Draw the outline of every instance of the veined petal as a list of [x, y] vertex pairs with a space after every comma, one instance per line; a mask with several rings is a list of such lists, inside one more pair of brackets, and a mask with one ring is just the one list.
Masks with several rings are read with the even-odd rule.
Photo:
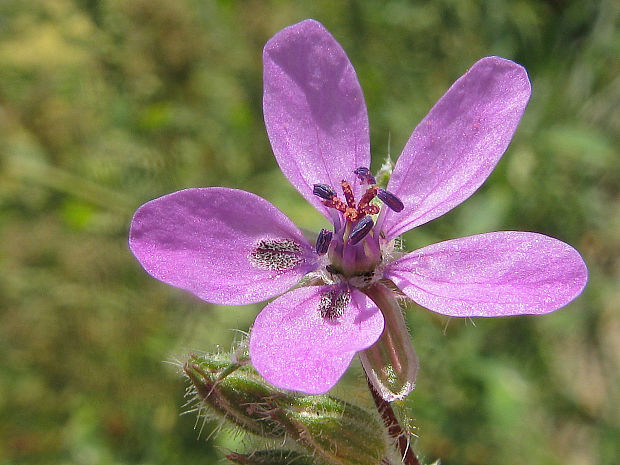
[[148, 202], [138, 209], [132, 221], [129, 241], [130, 249], [147, 272], [161, 281], [189, 291], [204, 300], [213, 303], [234, 305], [258, 302], [280, 294], [296, 284], [305, 274], [317, 268], [317, 257], [311, 245], [291, 220], [270, 203], [258, 196], [241, 190], [214, 187], [189, 189], [173, 193]]
[[585, 286], [587, 279], [587, 268], [580, 254], [569, 245], [545, 235], [525, 232], [505, 231], [476, 235], [434, 244], [410, 253], [390, 265], [385, 273], [406, 295], [419, 304], [435, 312], [450, 316], [465, 317], [489, 317], [528, 314], [542, 314], [554, 311], [567, 304], [578, 296]]
[[341, 180], [355, 181], [353, 171], [360, 166], [370, 166], [370, 151], [368, 117], [364, 98], [355, 71], [343, 49], [321, 24], [313, 20], [306, 20], [282, 30], [266, 43], [263, 54], [264, 68], [264, 90], [263, 105], [266, 128], [275, 156], [282, 171], [297, 190], [324, 215], [330, 218], [328, 211], [313, 193], [313, 184], [326, 184], [337, 187]]
[[[348, 367], [355, 353], [372, 345], [382, 333], [384, 321], [381, 313], [371, 301], [359, 291], [342, 286], [315, 286], [294, 289], [271, 303], [258, 315], [250, 334], [250, 354], [252, 363], [262, 376], [277, 387], [313, 394], [325, 393], [334, 386]], [[322, 316], [330, 301], [335, 303], [341, 315], [330, 317]]]
[[530, 83], [525, 69], [514, 62], [497, 57], [487, 57], [476, 62], [468, 72], [456, 81], [415, 129], [398, 160], [387, 188], [404, 203], [404, 210], [399, 213], [387, 211], [383, 229], [389, 239], [442, 215], [471, 196], [488, 177], [507, 148], [529, 99], [531, 91]]

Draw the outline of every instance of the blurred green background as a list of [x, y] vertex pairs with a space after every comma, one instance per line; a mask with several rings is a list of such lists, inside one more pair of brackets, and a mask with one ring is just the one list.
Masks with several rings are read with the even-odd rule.
[[[244, 449], [244, 440], [225, 433], [205, 442], [209, 424], [199, 439], [193, 415], [181, 415], [185, 385], [172, 361], [192, 350], [228, 349], [236, 327], [246, 331], [262, 305], [234, 308], [212, 306], [148, 277], [129, 253], [125, 239], [132, 214], [143, 202], [181, 188], [219, 185], [242, 188], [266, 197], [302, 226], [316, 231], [323, 225], [321, 217], [294, 191], [276, 167], [264, 129], [261, 108], [261, 48], [281, 28], [310, 16], [323, 22], [347, 51], [364, 89], [370, 116], [375, 171], [389, 148], [396, 157], [416, 124], [456, 78], [480, 57], [494, 54], [517, 60], [528, 69], [533, 85], [533, 97], [507, 154], [481, 190], [456, 210], [404, 237], [408, 249], [464, 235], [502, 229], [531, 230], [557, 237], [579, 248], [590, 268], [590, 282], [584, 294], [567, 308], [547, 316], [467, 320], [445, 318], [412, 305], [407, 314], [421, 365], [418, 386], [407, 402], [419, 436], [415, 447], [426, 460], [441, 458], [444, 465], [617, 464], [620, 438], [620, 260], [620, 162], [620, 11], [617, 1], [548, 0], [323, 1], [97, 0], [0, 0], [0, 464], [216, 464], [228, 448]], [[366, 396], [357, 362], [335, 393], [349, 399]]]

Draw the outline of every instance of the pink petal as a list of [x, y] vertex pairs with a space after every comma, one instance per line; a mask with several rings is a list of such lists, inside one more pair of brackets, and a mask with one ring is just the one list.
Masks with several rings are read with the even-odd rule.
[[354, 181], [353, 170], [360, 166], [370, 166], [369, 128], [365, 101], [355, 72], [343, 49], [321, 24], [313, 20], [306, 20], [281, 31], [268, 41], [263, 52], [264, 68], [264, 93], [263, 104], [266, 127], [275, 156], [282, 171], [289, 180], [306, 199], [329, 218], [329, 214], [318, 198], [312, 194], [313, 185], [319, 183], [329, 184], [338, 190], [342, 179]]
[[410, 253], [390, 265], [386, 273], [406, 295], [419, 304], [437, 313], [457, 317], [474, 316], [489, 317], [528, 314], [542, 314], [554, 311], [567, 304], [581, 293], [587, 281], [587, 268], [579, 253], [570, 246], [558, 240], [536, 233], [507, 231], [481, 234], [434, 244]]
[[383, 228], [389, 239], [442, 215], [471, 196], [488, 177], [505, 151], [516, 129], [531, 93], [530, 83], [525, 69], [514, 62], [497, 57], [486, 57], [475, 63], [467, 73], [454, 83], [416, 128], [399, 158], [388, 186], [387, 190], [398, 196], [406, 207], [399, 213], [388, 211]]
[[[260, 197], [244, 191], [225, 188], [186, 189], [151, 201], [139, 208], [132, 221], [129, 241], [130, 249], [147, 272], [159, 280], [191, 292], [205, 301], [221, 304], [245, 304], [261, 301], [280, 294], [296, 284], [306, 273], [316, 268], [317, 259], [312, 247], [295, 225], [273, 205]], [[288, 247], [292, 252], [271, 251], [258, 247], [262, 241], [276, 241], [280, 248]], [[273, 242], [267, 248], [273, 248]]]
[[341, 316], [330, 319], [321, 316], [320, 307], [329, 292], [335, 292], [346, 288], [331, 286], [315, 286], [295, 289], [282, 296], [270, 304], [258, 315], [250, 334], [250, 352], [252, 363], [262, 376], [277, 387], [312, 394], [324, 393], [334, 386], [348, 367], [356, 352], [364, 349], [375, 343], [383, 331], [383, 317], [381, 313], [371, 301], [357, 290], [348, 291], [351, 298]]

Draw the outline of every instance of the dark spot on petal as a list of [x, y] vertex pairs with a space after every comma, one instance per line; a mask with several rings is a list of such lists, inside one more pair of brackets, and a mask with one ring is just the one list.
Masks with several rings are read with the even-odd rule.
[[351, 297], [348, 289], [333, 288], [322, 295], [319, 305], [319, 310], [321, 317], [329, 319], [334, 319], [342, 316], [347, 306], [350, 302]]
[[291, 239], [261, 239], [255, 245], [249, 256], [250, 261], [254, 267], [265, 270], [284, 271], [291, 270], [301, 263], [305, 261], [302, 255], [302, 247]]

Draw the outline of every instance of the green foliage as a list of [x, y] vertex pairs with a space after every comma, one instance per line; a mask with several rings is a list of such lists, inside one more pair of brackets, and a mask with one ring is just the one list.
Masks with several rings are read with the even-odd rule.
[[[215, 447], [238, 442], [223, 434], [208, 442], [198, 441], [192, 417], [182, 415], [183, 381], [163, 362], [193, 349], [212, 350], [217, 343], [228, 347], [237, 327], [246, 331], [261, 305], [233, 309], [210, 305], [153, 280], [140, 269], [126, 247], [127, 228], [133, 211], [143, 202], [181, 188], [215, 185], [243, 188], [264, 196], [304, 227], [317, 232], [323, 221], [280, 175], [263, 128], [261, 105], [261, 51], [265, 41], [282, 27], [311, 16], [323, 22], [347, 50], [364, 89], [369, 111], [376, 172], [390, 147], [395, 160], [413, 128], [447, 87], [481, 56], [497, 54], [525, 64], [533, 83], [533, 96], [512, 145], [490, 179], [472, 199], [445, 216], [406, 235], [408, 249], [436, 241], [497, 229], [535, 230], [576, 245], [590, 267], [590, 281], [585, 294], [567, 308], [543, 317], [466, 321], [439, 317], [417, 307], [407, 315], [421, 365], [417, 387], [407, 402], [420, 438], [415, 447], [430, 459], [442, 458], [442, 465], [615, 464], [620, 423], [619, 293], [620, 271], [620, 163], [619, 8], [616, 1], [461, 0], [316, 2], [204, 0], [1, 0], [0, 5], [0, 411], [0, 462], [4, 464], [211, 464], [226, 454]], [[359, 366], [335, 390], [344, 399], [360, 398]]]

